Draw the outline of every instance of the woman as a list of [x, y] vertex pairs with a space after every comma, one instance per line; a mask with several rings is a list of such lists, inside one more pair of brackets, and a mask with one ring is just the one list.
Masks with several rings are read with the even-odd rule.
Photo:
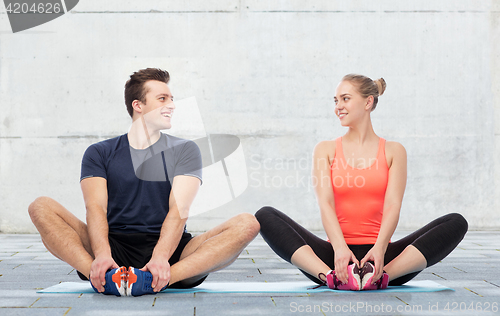
[[374, 81], [365, 76], [351, 74], [345, 76], [336, 89], [335, 102], [335, 112], [342, 126], [350, 127], [345, 135], [334, 140], [321, 142], [314, 148], [312, 176], [323, 225], [329, 241], [322, 240], [299, 225], [283, 213], [271, 207], [264, 207], [256, 213], [263, 238], [278, 255], [299, 268], [305, 275], [318, 284], [327, 284], [329, 288], [343, 290], [365, 290], [382, 289], [390, 285], [401, 285], [415, 277], [419, 272], [443, 259], [459, 244], [468, 229], [467, 221], [459, 214], [449, 214], [441, 217], [402, 239], [394, 242], [389, 241], [397, 225], [407, 177], [407, 161], [405, 148], [397, 142], [387, 142], [375, 134], [369, 114], [376, 108], [379, 96], [383, 94], [386, 84], [383, 78]]

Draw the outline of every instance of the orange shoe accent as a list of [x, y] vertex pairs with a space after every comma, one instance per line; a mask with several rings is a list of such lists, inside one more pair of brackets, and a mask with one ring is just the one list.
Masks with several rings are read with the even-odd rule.
[[118, 285], [118, 288], [121, 288], [122, 282], [123, 281], [127, 281], [128, 279], [128, 272], [126, 268], [124, 267], [120, 267], [115, 273], [114, 275], [113, 273], [112, 280], [113, 282]]
[[128, 285], [129, 288], [133, 283], [137, 282], [137, 275], [133, 272], [132, 267], [129, 267], [128, 274], [128, 283], [129, 287]]

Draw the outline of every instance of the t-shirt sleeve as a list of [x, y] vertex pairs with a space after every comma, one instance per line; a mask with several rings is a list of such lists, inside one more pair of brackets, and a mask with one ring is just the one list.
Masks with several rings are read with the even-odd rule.
[[202, 182], [202, 159], [200, 150], [198, 146], [192, 141], [187, 141], [184, 145], [175, 164], [175, 168], [174, 173], [172, 178], [176, 176], [181, 175], [193, 176], [199, 178]]
[[85, 152], [82, 160], [80, 181], [86, 178], [95, 177], [101, 177], [107, 179], [106, 171], [104, 154], [97, 144], [92, 144], [94, 145], [89, 146]]

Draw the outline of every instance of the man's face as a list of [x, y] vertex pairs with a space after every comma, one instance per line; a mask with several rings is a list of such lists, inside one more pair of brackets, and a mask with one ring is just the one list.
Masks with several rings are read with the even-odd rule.
[[147, 92], [145, 97], [146, 101], [145, 104], [141, 102], [142, 108], [142, 115], [149, 128], [156, 130], [171, 129], [171, 119], [175, 106], [173, 102], [173, 97], [167, 84], [163, 82], [154, 80], [150, 80], [143, 85]]

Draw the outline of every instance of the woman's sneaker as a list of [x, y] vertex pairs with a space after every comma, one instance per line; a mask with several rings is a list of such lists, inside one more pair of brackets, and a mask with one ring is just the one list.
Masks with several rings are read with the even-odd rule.
[[[359, 291], [361, 284], [360, 271], [357, 265], [354, 263], [348, 266], [348, 283], [344, 284], [337, 278], [334, 269], [327, 273], [326, 278], [326, 284], [330, 289], [341, 290], [348, 290]], [[324, 275], [325, 274], [319, 274]]]
[[374, 266], [371, 262], [366, 262], [362, 268], [360, 273], [362, 277], [361, 286], [361, 290], [372, 290], [383, 289], [387, 288], [389, 282], [389, 278], [388, 274], [384, 272], [381, 278], [373, 284], [371, 284], [376, 271]]
[[[125, 296], [126, 295], [126, 291], [128, 275], [128, 271], [126, 267], [120, 267], [120, 268], [110, 270], [110, 271], [106, 272], [105, 277], [106, 282], [104, 286], [104, 292], [100, 293], [108, 295]], [[95, 287], [93, 286], [91, 281], [91, 285], [95, 292], [99, 293]]]
[[[151, 285], [153, 278], [152, 274], [148, 271], [144, 271], [137, 269], [133, 267], [129, 267], [128, 272], [128, 277], [127, 296], [138, 296], [146, 294], [156, 294], [153, 289]], [[164, 290], [168, 285], [161, 289]]]

